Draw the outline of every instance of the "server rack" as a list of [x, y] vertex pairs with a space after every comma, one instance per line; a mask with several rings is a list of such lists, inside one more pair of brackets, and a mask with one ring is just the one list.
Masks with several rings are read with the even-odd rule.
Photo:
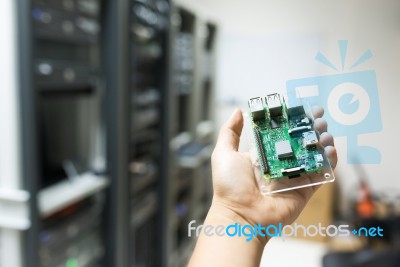
[[104, 78], [101, 66], [101, 27], [100, 18], [101, 2], [97, 0], [84, 1], [80, 0], [62, 1], [43, 1], [35, 0], [31, 2], [30, 15], [32, 26], [32, 86], [35, 95], [33, 103], [36, 113], [36, 139], [31, 142], [37, 145], [38, 170], [37, 189], [37, 201], [40, 218], [38, 218], [38, 259], [37, 266], [58, 266], [71, 265], [94, 266], [104, 261], [105, 241], [102, 216], [104, 205], [103, 189], [108, 186], [109, 181], [106, 175], [104, 140], [101, 132], [104, 122], [102, 114], [104, 87]]
[[192, 202], [191, 195], [193, 192], [192, 184], [190, 179], [192, 174], [189, 170], [182, 169], [178, 164], [179, 156], [178, 151], [185, 145], [191, 142], [193, 137], [192, 134], [193, 125], [190, 119], [190, 109], [195, 99], [191, 98], [194, 89], [195, 59], [195, 32], [196, 18], [195, 13], [178, 6], [174, 6], [172, 17], [171, 42], [171, 52], [173, 56], [171, 58], [171, 107], [169, 121], [171, 122], [170, 127], [171, 149], [170, 153], [171, 159], [169, 166], [169, 172], [167, 204], [167, 211], [169, 215], [167, 224], [167, 244], [168, 266], [181, 266], [180, 262], [184, 256], [184, 250], [190, 250], [191, 243], [185, 236], [185, 225], [190, 219], [190, 211], [194, 203]]
[[129, 180], [130, 195], [129, 199], [130, 211], [130, 242], [131, 254], [129, 266], [162, 266], [164, 260], [161, 258], [162, 244], [159, 239], [162, 238], [164, 211], [162, 207], [163, 203], [163, 187], [166, 179], [165, 168], [166, 161], [165, 152], [165, 140], [167, 122], [163, 117], [167, 113], [168, 85], [168, 46], [167, 46], [170, 16], [170, 3], [165, 0], [148, 0], [146, 1], [131, 1], [130, 12], [129, 50], [128, 57], [130, 61], [128, 94], [129, 108]]
[[[48, 251], [72, 250], [67, 246], [77, 236], [89, 229], [97, 229], [95, 236], [89, 234], [88, 241], [76, 244], [76, 253], [86, 247], [93, 248], [101, 244], [95, 251], [100, 255], [98, 263], [104, 266], [130, 266], [140, 264], [148, 266], [158, 266], [162, 264], [161, 252], [163, 243], [153, 238], [161, 238], [163, 209], [161, 208], [165, 178], [163, 171], [165, 142], [163, 131], [167, 122], [162, 118], [155, 124], [149, 124], [151, 112], [143, 112], [142, 105], [146, 102], [148, 107], [157, 107], [157, 116], [164, 118], [168, 101], [162, 100], [168, 96], [167, 75], [167, 41], [169, 18], [168, 1], [151, 2], [119, 0], [115, 1], [76, 0], [72, 1], [20, 1], [13, 13], [21, 15], [18, 24], [20, 64], [22, 71], [19, 76], [21, 93], [17, 95], [22, 118], [23, 137], [21, 142], [25, 158], [21, 165], [26, 174], [22, 180], [27, 181], [26, 190], [17, 196], [26, 204], [20, 209], [31, 209], [25, 215], [27, 231], [16, 245], [17, 250], [26, 243], [26, 250], [13, 258], [27, 259], [24, 266], [55, 266], [63, 261], [73, 266], [78, 261], [69, 255], [59, 255], [60, 261]], [[56, 171], [57, 175], [51, 175], [44, 162], [59, 155], [46, 156], [45, 148], [67, 140], [69, 135], [53, 139], [63, 125], [56, 125], [61, 121], [67, 123], [74, 119], [75, 108], [57, 120], [47, 117], [59, 115], [59, 109], [65, 107], [64, 98], [72, 99], [99, 92], [95, 118], [70, 127], [75, 128], [87, 126], [92, 121], [100, 121], [96, 126], [91, 125], [89, 131], [96, 127], [96, 151], [91, 151], [94, 174], [79, 175], [81, 179], [75, 179], [74, 174], [81, 172], [74, 162], [68, 162]], [[131, 27], [142, 22], [150, 12], [157, 12], [159, 33], [156, 40], [161, 48], [152, 47], [148, 51]], [[155, 64], [158, 69], [143, 73], [137, 65], [140, 60], [147, 60], [156, 49], [163, 49]], [[69, 17], [78, 13], [75, 8], [83, 7], [96, 10], [96, 15], [85, 20]], [[95, 63], [89, 66], [70, 61], [79, 54], [95, 55]], [[139, 157], [147, 148], [137, 141], [146, 142], [147, 137], [154, 146], [155, 154], [152, 159]], [[145, 74], [158, 83], [151, 88], [138, 83], [140, 76]], [[140, 258], [142, 247], [151, 248], [156, 257]], [[107, 156], [105, 160], [101, 132], [106, 130]], [[142, 227], [149, 224], [147, 233], [154, 233], [152, 242], [145, 246], [148, 239]], [[52, 128], [47, 125], [49, 133], [43, 139], [43, 125], [47, 123], [50, 119]], [[75, 228], [73, 237], [64, 235], [67, 228]], [[82, 32], [79, 26], [96, 32], [95, 36]], [[89, 220], [84, 220], [82, 213], [91, 214]], [[133, 257], [130, 248], [136, 246], [137, 250]], [[64, 97], [57, 102], [53, 99], [60, 94]], [[69, 102], [68, 105], [78, 108], [82, 106]], [[56, 239], [65, 240], [64, 244], [57, 244]], [[106, 98], [105, 111], [100, 108]], [[68, 52], [68, 58], [57, 59]], [[86, 106], [94, 105], [82, 99]], [[100, 117], [106, 114], [106, 124]], [[44, 173], [53, 179], [43, 179]], [[104, 203], [104, 188], [108, 200]], [[164, 26], [160, 25], [160, 19], [164, 19]], [[134, 10], [138, 5], [142, 10]], [[62, 129], [60, 134], [70, 129]], [[103, 215], [99, 210], [107, 210]], [[73, 146], [73, 140], [67, 144]], [[16, 197], [18, 192], [12, 191]]]
[[[53, 266], [88, 262], [86, 266], [167, 266], [183, 265], [194, 242], [185, 239], [183, 212], [187, 218], [202, 219], [210, 201], [210, 186], [202, 182], [205, 170], [209, 171], [209, 157], [213, 141], [212, 112], [202, 113], [202, 107], [212, 100], [213, 88], [202, 93], [203, 75], [201, 51], [208, 34], [202, 34], [204, 21], [189, 9], [171, 7], [169, 1], [88, 0], [44, 1], [44, 0], [2, 1], [2, 10], [12, 15], [8, 43], [11, 53], [7, 59], [8, 71], [2, 80], [9, 82], [8, 95], [0, 100], [11, 105], [2, 105], [1, 122], [8, 126], [0, 135], [8, 144], [0, 155], [0, 239], [0, 265], [13, 266]], [[66, 115], [61, 111], [65, 105], [76, 106], [78, 111], [82, 105], [52, 101], [59, 93], [72, 100], [84, 95], [84, 106], [96, 106], [88, 116], [96, 122], [95, 126], [84, 120], [72, 127], [90, 125], [88, 132], [96, 140], [89, 152], [78, 152], [90, 158], [89, 163], [67, 162], [59, 165], [55, 175], [44, 167], [46, 160], [45, 144], [55, 146], [57, 142], [43, 138], [43, 132], [49, 131], [53, 133], [65, 126], [45, 116]], [[192, 65], [180, 70], [170, 66], [170, 62], [176, 61], [175, 33], [192, 33], [193, 39], [181, 52], [180, 59], [189, 57]], [[189, 92], [176, 83], [176, 72], [189, 77]], [[71, 125], [75, 118], [73, 110], [64, 117], [63, 123]], [[97, 248], [84, 254], [96, 259], [92, 262], [80, 256], [86, 247]], [[171, 16], [175, 9], [180, 13], [182, 25], [172, 15], [173, 27], [169, 28]], [[81, 4], [97, 13], [86, 15], [77, 9]], [[66, 140], [72, 136], [63, 136], [64, 129], [56, 140]], [[78, 60], [82, 54], [90, 54], [90, 60]], [[67, 57], [60, 59], [58, 50], [69, 53]], [[45, 130], [46, 119], [52, 121], [52, 126]], [[193, 193], [186, 201], [184, 196], [188, 189]], [[50, 251], [59, 251], [57, 258], [49, 255]], [[73, 146], [77, 141], [73, 138], [66, 142]], [[152, 38], [144, 28], [156, 33]], [[7, 254], [1, 254], [5, 243], [7, 247]], [[94, 95], [96, 100], [87, 101], [88, 96]], [[83, 241], [78, 241], [77, 236], [87, 236]], [[69, 235], [65, 229], [74, 229]], [[73, 251], [65, 255], [61, 251]], [[182, 243], [179, 250], [176, 242]], [[6, 164], [1, 163], [7, 156]], [[14, 81], [6, 77], [16, 77]], [[13, 39], [14, 32], [19, 34]]]
[[170, 133], [170, 153], [168, 197], [167, 201], [168, 205], [167, 238], [166, 249], [168, 253], [168, 266], [185, 266], [193, 248], [196, 238], [188, 238], [187, 227], [189, 221], [196, 220], [199, 224], [204, 219], [211, 202], [212, 195], [210, 159], [214, 143], [215, 130], [213, 120], [213, 105], [215, 80], [215, 71], [214, 67], [217, 36], [217, 29], [216, 24], [205, 18], [191, 7], [180, 3], [176, 3], [172, 16], [171, 42], [172, 64], [171, 86]]
[[[6, 100], [11, 103], [4, 106], [7, 110], [6, 117], [2, 122], [3, 141], [10, 142], [5, 152], [12, 156], [2, 163], [3, 171], [0, 180], [0, 198], [6, 202], [2, 206], [10, 211], [2, 214], [0, 226], [2, 228], [1, 246], [7, 246], [7, 253], [2, 253], [0, 258], [4, 266], [63, 266], [67, 263], [74, 265], [78, 260], [84, 267], [102, 262], [104, 240], [102, 234], [100, 214], [104, 204], [100, 192], [107, 186], [108, 180], [104, 173], [104, 152], [99, 128], [101, 127], [101, 103], [102, 95], [99, 46], [99, 26], [97, 12], [100, 6], [100, 1], [77, 1], [3, 1], [5, 16], [11, 16], [10, 23], [6, 24], [12, 47], [7, 47], [11, 53], [6, 63], [9, 70], [9, 87], [5, 89]], [[88, 221], [82, 213], [89, 213], [93, 216]], [[86, 140], [78, 140], [82, 136], [86, 136]], [[74, 160], [82, 160], [82, 165]], [[88, 143], [87, 149], [81, 150]], [[85, 54], [90, 56], [86, 61]], [[92, 139], [96, 143], [89, 144]], [[7, 122], [11, 127], [8, 131]], [[87, 120], [81, 120], [85, 115]], [[68, 148], [61, 145], [68, 144]]]
[[108, 88], [116, 88], [107, 92], [107, 112], [109, 124], [107, 128], [109, 173], [111, 178], [107, 211], [108, 217], [108, 266], [163, 266], [164, 259], [162, 252], [164, 241], [163, 224], [166, 213], [163, 207], [167, 174], [165, 170], [167, 163], [168, 120], [169, 92], [168, 79], [169, 63], [168, 37], [170, 15], [169, 2], [164, 0], [145, 1], [119, 0], [106, 2], [105, 14], [105, 62]]

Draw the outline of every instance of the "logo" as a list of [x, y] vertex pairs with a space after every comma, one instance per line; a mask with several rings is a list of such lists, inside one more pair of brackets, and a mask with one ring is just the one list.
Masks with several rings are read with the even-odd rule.
[[260, 223], [253, 225], [247, 224], [243, 225], [236, 223], [228, 225], [219, 225], [215, 226], [211, 225], [202, 225], [194, 226], [197, 221], [193, 220], [188, 223], [188, 237], [192, 237], [193, 233], [197, 238], [202, 231], [204, 235], [208, 237], [221, 237], [225, 236], [234, 237], [245, 237], [247, 242], [249, 242], [258, 236], [263, 237], [276, 237], [281, 238], [302, 236], [305, 237], [314, 237], [318, 235], [325, 237], [343, 236], [344, 237], [352, 235], [367, 237], [383, 237], [383, 229], [380, 227], [361, 227], [357, 229], [350, 230], [350, 225], [333, 225], [323, 226], [322, 224], [305, 226], [300, 224], [295, 223], [294, 225], [283, 225], [282, 223], [266, 225], [266, 227]]
[[358, 143], [358, 135], [379, 132], [382, 130], [382, 124], [376, 75], [375, 71], [371, 70], [361, 71], [354, 71], [352, 70], [371, 58], [373, 53], [369, 50], [365, 51], [348, 69], [346, 63], [348, 40], [339, 40], [339, 47], [341, 58], [341, 69], [336, 66], [326, 57], [319, 51], [314, 59], [326, 66], [339, 73], [330, 75], [319, 76], [289, 80], [286, 84], [289, 106], [294, 106], [300, 104], [301, 99], [305, 99], [310, 105], [318, 105], [324, 107], [325, 111], [324, 117], [330, 126], [329, 131], [336, 137], [347, 137], [347, 161], [351, 164], [377, 164], [381, 162], [381, 153], [377, 148], [369, 146], [363, 146]]

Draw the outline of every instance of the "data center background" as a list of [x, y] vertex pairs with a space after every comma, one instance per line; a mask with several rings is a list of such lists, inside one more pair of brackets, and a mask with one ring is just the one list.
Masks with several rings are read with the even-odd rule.
[[165, 0], [68, 0], [61, 1], [41, 0], [2, 2], [2, 29], [9, 51], [4, 59], [9, 67], [4, 73], [9, 79], [1, 102], [2, 140], [0, 187], [0, 266], [69, 266], [184, 266], [193, 248], [195, 239], [188, 239], [186, 231], [188, 220], [202, 221], [211, 202], [210, 157], [215, 137], [214, 115], [215, 53], [218, 37], [218, 24], [190, 7]]
[[[373, 219], [384, 224], [389, 238], [374, 240], [363, 238], [314, 238], [273, 239], [267, 244], [260, 266], [325, 266], [345, 255], [359, 255], [372, 259], [386, 251], [399, 255], [400, 190], [395, 168], [398, 157], [397, 134], [400, 130], [396, 109], [400, 97], [398, 67], [400, 55], [400, 2], [395, 0], [380, 1], [366, 0], [342, 1], [189, 0], [1, 0], [0, 5], [0, 200], [0, 267], [41, 266], [184, 266], [196, 240], [187, 238], [187, 220], [196, 220], [200, 225], [211, 199], [209, 158], [218, 128], [238, 105], [246, 111], [248, 98], [276, 91], [285, 94], [286, 82], [298, 78], [332, 75], [350, 71], [347, 67], [366, 51], [371, 51], [373, 56], [353, 71], [374, 70], [377, 81], [382, 130], [375, 132], [357, 132], [361, 145], [369, 145], [380, 150], [381, 160], [380, 164], [354, 164], [349, 162], [349, 143], [346, 136], [334, 137], [339, 160], [335, 173], [336, 182], [319, 190], [297, 221], [305, 225], [350, 224], [361, 225]], [[314, 60], [319, 51], [340, 68], [334, 70]], [[348, 39], [347, 59], [340, 70], [341, 56], [338, 43]], [[244, 134], [239, 151], [249, 151], [249, 138]], [[358, 210], [366, 204], [375, 210], [366, 216]], [[358, 100], [361, 105], [378, 99], [362, 96]], [[329, 123], [329, 130], [345, 126]], [[384, 258], [389, 259], [391, 254], [384, 254]]]

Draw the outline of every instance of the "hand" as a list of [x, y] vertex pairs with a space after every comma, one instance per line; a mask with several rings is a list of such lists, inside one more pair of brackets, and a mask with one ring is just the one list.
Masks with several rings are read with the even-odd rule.
[[[244, 153], [238, 152], [238, 148], [243, 125], [243, 116], [240, 110], [236, 109], [230, 118], [221, 129], [215, 149], [212, 156], [212, 168], [214, 195], [213, 202], [210, 212], [221, 214], [228, 217], [233, 221], [243, 224], [249, 224], [253, 225], [260, 222], [262, 225], [275, 224], [279, 223], [288, 224], [292, 223], [299, 215], [312, 195], [317, 190], [318, 186], [303, 188], [274, 194], [270, 196], [265, 196], [260, 193], [256, 179], [253, 165], [249, 153]], [[337, 155], [333, 138], [327, 131], [327, 122], [321, 118], [324, 112], [322, 108], [315, 108], [313, 111], [315, 127], [320, 134], [320, 143], [324, 148], [325, 156], [329, 158], [333, 169], [336, 165], [337, 161]], [[267, 240], [260, 240], [264, 245]]]

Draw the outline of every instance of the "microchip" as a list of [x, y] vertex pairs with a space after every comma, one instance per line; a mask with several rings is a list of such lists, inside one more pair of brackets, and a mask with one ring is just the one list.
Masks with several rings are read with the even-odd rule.
[[290, 142], [287, 140], [283, 141], [280, 141], [275, 143], [275, 148], [278, 159], [282, 159], [286, 158], [294, 156], [293, 155], [293, 150], [292, 150]]

